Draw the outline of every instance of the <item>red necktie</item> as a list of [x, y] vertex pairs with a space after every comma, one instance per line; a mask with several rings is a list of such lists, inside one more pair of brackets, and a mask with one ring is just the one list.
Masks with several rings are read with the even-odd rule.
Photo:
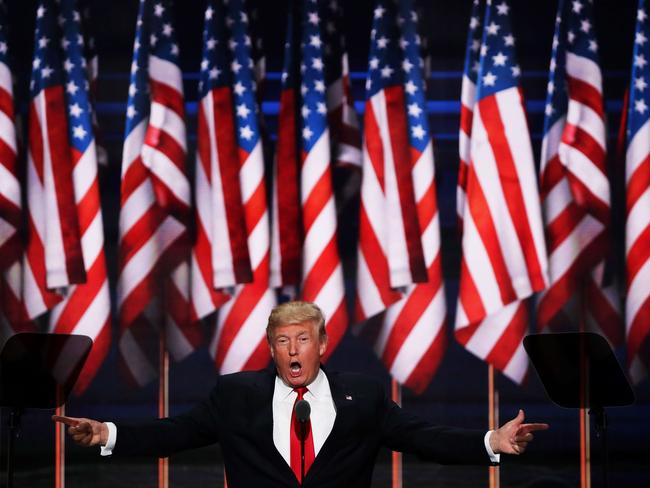
[[306, 475], [314, 460], [315, 456], [314, 445], [310, 419], [304, 423], [304, 427], [296, 417], [295, 410], [295, 403], [303, 399], [304, 394], [309, 390], [305, 387], [293, 389], [298, 394], [292, 410], [290, 440], [290, 455], [291, 467], [300, 483], [302, 483], [301, 468], [301, 440], [302, 432], [305, 432], [304, 453], [304, 472]]

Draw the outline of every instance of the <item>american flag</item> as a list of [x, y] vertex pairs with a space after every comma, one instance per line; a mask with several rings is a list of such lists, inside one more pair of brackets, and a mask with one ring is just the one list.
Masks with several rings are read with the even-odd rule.
[[639, 0], [637, 15], [627, 123], [626, 181], [627, 193], [626, 248], [627, 280], [626, 317], [628, 364], [630, 375], [634, 383], [638, 383], [647, 376], [650, 365], [650, 278], [650, 91], [648, 87], [650, 82], [650, 21], [645, 0]]
[[411, 0], [401, 0], [397, 6], [393, 2], [379, 0], [374, 11], [366, 95], [363, 150], [363, 168], [357, 282], [357, 319], [364, 320], [379, 314], [380, 325], [375, 341], [376, 352], [396, 380], [419, 393], [427, 387], [442, 357], [446, 342], [446, 309], [440, 259], [440, 236], [435, 183], [433, 149], [427, 116], [420, 41], [417, 31], [417, 17]]
[[[329, 358], [345, 333], [348, 323], [343, 280], [343, 270], [338, 252], [336, 207], [332, 182], [330, 139], [327, 117], [327, 93], [323, 33], [326, 4], [322, 1], [301, 1], [297, 4], [300, 17], [291, 16], [285, 52], [280, 114], [282, 131], [278, 138], [277, 165], [286, 163], [287, 173], [283, 176], [276, 172], [276, 183], [281, 180], [283, 200], [278, 199], [274, 209], [279, 211], [274, 215], [282, 228], [283, 214], [296, 208], [299, 187], [301, 214], [292, 213], [292, 224], [299, 239], [302, 234], [302, 248], [296, 252], [295, 242], [291, 241], [293, 252], [293, 281], [297, 270], [301, 270], [301, 295], [304, 300], [315, 302], [325, 313], [329, 345], [325, 359]], [[284, 183], [299, 180], [300, 184], [291, 189], [291, 199], [285, 194]], [[274, 234], [274, 241], [282, 246], [290, 235], [291, 227], [288, 236]], [[285, 279], [283, 286], [296, 284]], [[301, 256], [299, 264], [295, 255]], [[299, 103], [300, 113], [295, 109]], [[299, 52], [299, 60], [295, 56]]]
[[593, 6], [590, 1], [559, 2], [550, 68], [540, 169], [540, 175], [549, 259], [550, 287], [540, 295], [537, 311], [538, 328], [560, 330], [583, 328], [600, 332], [615, 344], [620, 342], [623, 330], [614, 286], [602, 287], [605, 258], [608, 251], [608, 238], [610, 190], [605, 168], [606, 154], [606, 138], [602, 92], [602, 77], [598, 62], [598, 49], [593, 21]]
[[27, 330], [28, 323], [26, 311], [21, 301], [21, 282], [22, 268], [20, 260], [22, 253], [22, 245], [19, 233], [22, 215], [21, 192], [17, 168], [17, 143], [14, 122], [14, 105], [12, 79], [12, 73], [8, 58], [7, 31], [8, 26], [6, 9], [4, 3], [0, 3], [0, 342], [15, 332]]
[[[179, 52], [172, 20], [171, 1], [140, 0], [126, 116], [126, 127], [122, 162], [121, 207], [119, 226], [120, 238], [120, 262], [117, 294], [120, 318], [119, 350], [128, 375], [136, 384], [143, 385], [156, 375], [157, 338], [162, 322], [166, 320], [167, 346], [175, 359], [180, 359], [193, 350], [201, 339], [198, 327], [191, 325], [194, 321], [189, 304], [189, 247], [187, 227], [190, 215], [190, 187], [185, 172], [186, 146], [182, 78], [179, 62]], [[164, 303], [165, 317], [160, 317]]]
[[248, 247], [242, 193], [240, 188], [239, 155], [235, 129], [235, 108], [233, 98], [230, 52], [227, 47], [228, 38], [223, 7], [220, 1], [209, 1], [205, 16], [204, 45], [199, 87], [200, 97], [198, 120], [198, 146], [195, 179], [196, 222], [196, 240], [193, 248], [192, 301], [198, 317], [203, 318], [211, 314], [230, 297], [223, 290], [253, 280]]
[[30, 318], [38, 317], [62, 300], [66, 291], [72, 284], [86, 282], [86, 270], [82, 249], [79, 217], [73, 180], [76, 174], [69, 137], [66, 94], [70, 95], [83, 88], [71, 80], [66, 83], [60, 31], [57, 22], [58, 6], [53, 0], [40, 0], [36, 12], [35, 44], [30, 85], [31, 104], [29, 108], [27, 182], [28, 229], [28, 240], [25, 258], [22, 297]]
[[[234, 110], [236, 115], [233, 128], [239, 156], [239, 176], [241, 196], [244, 209], [244, 221], [253, 280], [249, 283], [236, 285], [231, 299], [219, 309], [217, 326], [210, 345], [210, 350], [219, 371], [224, 374], [237, 371], [264, 367], [269, 359], [265, 333], [266, 322], [275, 302], [275, 294], [269, 286], [269, 260], [270, 234], [265, 185], [263, 152], [258, 119], [259, 115], [256, 100], [254, 64], [251, 54], [252, 43], [249, 33], [249, 17], [246, 3], [242, 0], [231, 0], [224, 2], [225, 19], [228, 36], [221, 50], [227, 47], [230, 64], [222, 65], [209, 65], [207, 69], [217, 69], [223, 72], [230, 71]], [[208, 5], [206, 19], [215, 14], [214, 10]]]
[[101, 365], [109, 350], [111, 338], [111, 330], [109, 288], [104, 253], [104, 238], [98, 175], [96, 148], [93, 135], [92, 112], [89, 100], [89, 85], [84, 54], [84, 39], [81, 33], [80, 14], [76, 6], [77, 0], [61, 0], [58, 19], [62, 35], [49, 38], [49, 42], [62, 46], [65, 57], [63, 64], [63, 80], [66, 86], [65, 107], [60, 108], [67, 113], [67, 127], [73, 167], [73, 185], [86, 277], [85, 283], [72, 286], [68, 289], [64, 299], [53, 308], [50, 318], [50, 332], [88, 335], [93, 341], [93, 347], [75, 386], [75, 392], [80, 393], [85, 390]]
[[469, 351], [492, 365], [514, 381], [520, 383], [527, 372], [527, 359], [521, 342], [527, 328], [526, 298], [547, 286], [547, 266], [539, 197], [531, 146], [519, 83], [520, 71], [515, 59], [515, 42], [510, 23], [510, 4], [504, 0], [496, 4], [488, 0], [485, 10], [480, 64], [472, 124], [466, 184], [466, 199], [463, 211], [462, 255], [456, 323], [456, 338]]
[[477, 77], [480, 66], [480, 51], [483, 28], [482, 22], [485, 4], [480, 0], [473, 0], [466, 45], [466, 50], [462, 82], [459, 140], [459, 157], [460, 155], [457, 190], [457, 213], [459, 220], [459, 228], [462, 229], [462, 218], [464, 210], [468, 166], [470, 157], [471, 134], [473, 111], [476, 100], [476, 89]]

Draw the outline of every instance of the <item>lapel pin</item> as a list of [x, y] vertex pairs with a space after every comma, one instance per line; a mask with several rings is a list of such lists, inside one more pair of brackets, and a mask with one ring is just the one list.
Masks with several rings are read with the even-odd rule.
[[350, 395], [345, 395], [345, 399], [348, 400], [352, 400], [352, 396]]

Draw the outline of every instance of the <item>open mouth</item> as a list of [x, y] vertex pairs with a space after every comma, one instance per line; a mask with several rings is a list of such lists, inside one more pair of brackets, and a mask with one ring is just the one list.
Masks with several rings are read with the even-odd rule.
[[289, 369], [291, 377], [295, 378], [300, 376], [302, 371], [302, 368], [300, 362], [296, 361], [292, 361], [290, 364], [290, 369]]

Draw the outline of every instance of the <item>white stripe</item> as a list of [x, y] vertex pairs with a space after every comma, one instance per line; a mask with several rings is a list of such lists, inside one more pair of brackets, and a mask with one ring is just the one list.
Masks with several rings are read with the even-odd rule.
[[626, 154], [626, 182], [628, 182], [641, 163], [649, 157], [650, 153], [650, 119], [648, 119], [634, 135], [629, 143]]
[[129, 196], [122, 206], [120, 210], [119, 222], [120, 236], [124, 236], [141, 218], [149, 209], [154, 203], [153, 192], [150, 179], [145, 179]]
[[583, 130], [592, 137], [604, 151], [606, 147], [604, 122], [600, 115], [589, 106], [572, 99], [569, 101], [566, 119], [566, 123], [578, 127]]
[[484, 359], [488, 356], [504, 333], [514, 316], [521, 302], [515, 301], [500, 309], [499, 311], [486, 317], [477, 328], [469, 340], [465, 347], [480, 358]]
[[568, 76], [579, 79], [584, 82], [592, 86], [601, 93], [602, 91], [602, 78], [600, 69], [598, 64], [588, 58], [577, 55], [567, 50], [566, 57], [566, 71]]
[[101, 254], [104, 246], [103, 224], [101, 212], [99, 211], [95, 213], [92, 221], [84, 233], [81, 239], [81, 246], [86, 270], [89, 270], [90, 268]]
[[562, 177], [553, 187], [548, 193], [543, 203], [546, 222], [549, 224], [553, 222], [570, 204], [574, 203], [574, 199], [568, 181], [566, 177]]
[[605, 204], [609, 204], [610, 198], [609, 183], [606, 176], [585, 154], [571, 146], [562, 143], [559, 148], [559, 155], [562, 162], [572, 173], [576, 175], [579, 179], [589, 190], [594, 195]]
[[264, 181], [264, 166], [261, 142], [259, 141], [248, 156], [241, 168], [239, 173], [241, 189], [242, 199], [244, 202], [248, 202], [253, 194]]
[[29, 261], [25, 258], [23, 267], [24, 271], [23, 279], [24, 279], [22, 299], [27, 311], [29, 318], [33, 319], [46, 312], [47, 308], [41, 294], [40, 288], [37, 283], [35, 278]]
[[192, 267], [191, 300], [198, 318], [201, 319], [212, 313], [216, 309], [210, 295], [209, 290], [204, 281], [198, 266], [196, 254], [192, 253]]
[[553, 158], [557, 153], [561, 141], [562, 135], [566, 121], [566, 116], [562, 116], [552, 125], [544, 136], [542, 141], [540, 173], [543, 175], [549, 160]]
[[329, 168], [330, 151], [329, 142], [329, 131], [325, 130], [309, 152], [302, 164], [301, 175], [301, 191], [302, 203], [304, 204], [309, 197], [314, 188], [323, 175]]
[[13, 94], [13, 90], [12, 92], [13, 86], [12, 75], [10, 70], [8, 66], [4, 62], [0, 62], [0, 85], [11, 97]]
[[165, 132], [169, 136], [182, 148], [184, 153], [186, 150], [186, 130], [184, 120], [173, 110], [168, 106], [158, 102], [152, 102], [149, 121], [150, 126]]
[[357, 167], [361, 165], [361, 161], [362, 155], [361, 150], [357, 147], [347, 144], [339, 142], [336, 148], [337, 153], [336, 156], [336, 160], [339, 161], [351, 164]]
[[650, 291], [648, 288], [648, 283], [650, 283], [650, 260], [646, 260], [636, 274], [628, 289], [625, 307], [626, 309], [627, 326], [628, 330], [642, 305], [643, 305], [650, 295]]
[[471, 112], [476, 100], [476, 86], [473, 82], [468, 76], [464, 74], [462, 79], [461, 94], [461, 104], [468, 108]]
[[344, 300], [343, 277], [342, 268], [340, 264], [337, 265], [322, 287], [312, 301], [318, 304], [327, 319], [328, 326], [333, 315]]
[[632, 381], [635, 385], [639, 383], [647, 376], [648, 372], [645, 366], [638, 355], [635, 355], [630, 364], [629, 371]]
[[336, 225], [335, 204], [334, 199], [331, 195], [325, 205], [312, 224], [305, 238], [303, 246], [303, 275], [306, 276], [312, 269], [326, 247], [330, 242], [336, 233]]
[[146, 118], [136, 125], [125, 138], [123, 146], [122, 163], [121, 175], [124, 176], [130, 167], [139, 156], [141, 152], [148, 123], [148, 118]]
[[357, 283], [357, 296], [360, 308], [362, 309], [364, 317], [370, 317], [378, 313], [384, 309], [384, 305], [375, 282], [369, 270], [365, 259], [362, 252], [358, 251]]
[[150, 78], [158, 82], [169, 86], [182, 95], [183, 94], [182, 75], [178, 66], [174, 63], [150, 54], [148, 62], [148, 71]]
[[364, 154], [361, 187], [361, 204], [366, 214], [371, 228], [380, 246], [383, 255], [386, 256], [386, 228], [385, 213], [386, 203], [384, 194], [367, 152], [367, 147], [364, 140], [363, 150]]
[[142, 160], [144, 165], [164, 183], [165, 187], [174, 194], [176, 198], [186, 205], [190, 206], [190, 187], [185, 174], [176, 165], [165, 153], [145, 145], [142, 149]]
[[75, 201], [77, 204], [82, 201], [91, 187], [94, 183], [97, 177], [97, 165], [94, 140], [92, 140], [90, 144], [81, 156], [81, 157], [74, 166], [72, 175], [75, 197]]
[[[0, 139], [8, 145], [11, 149], [14, 154], [17, 153], [15, 131], [14, 122], [7, 115], [4, 111], [0, 110]], [[1, 62], [0, 66], [2, 66]]]
[[248, 243], [250, 260], [252, 269], [256, 269], [269, 252], [269, 228], [268, 215], [265, 211], [257, 224], [248, 237], [247, 241]]
[[123, 333], [120, 338], [118, 347], [127, 367], [134, 378], [138, 385], [143, 386], [156, 377], [156, 372], [133, 335], [131, 331], [127, 329]]
[[521, 384], [525, 377], [528, 367], [528, 357], [521, 341], [515, 352], [505, 368], [504, 367], [503, 373], [516, 383]]
[[626, 224], [626, 253], [629, 253], [632, 246], [639, 237], [642, 232], [647, 229], [650, 224], [650, 185], [644, 191], [640, 197], [637, 200], [632, 208], [628, 213]]
[[551, 277], [551, 282], [554, 283], [560, 280], [587, 246], [603, 231], [603, 227], [601, 223], [587, 214], [581, 220], [578, 224], [574, 226], [570, 233], [552, 252], [549, 262], [549, 273]]
[[431, 140], [429, 140], [424, 150], [414, 165], [411, 172], [413, 184], [415, 201], [420, 203], [420, 201], [429, 189], [434, 179], [434, 159]]
[[15, 175], [12, 173], [0, 162], [0, 195], [6, 198], [10, 201], [17, 207], [21, 207], [20, 186]]

